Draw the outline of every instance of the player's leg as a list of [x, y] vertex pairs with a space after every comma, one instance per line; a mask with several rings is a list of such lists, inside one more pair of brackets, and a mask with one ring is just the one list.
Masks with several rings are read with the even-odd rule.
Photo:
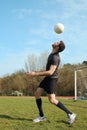
[[49, 94], [48, 97], [50, 102], [58, 107], [64, 111], [68, 114], [72, 114], [61, 102], [56, 99], [55, 94]]
[[35, 119], [32, 121], [35, 122], [45, 121], [46, 119], [44, 116], [44, 114], [42, 108], [42, 103], [41, 94], [43, 93], [44, 89], [42, 88], [37, 88], [36, 92], [35, 93], [36, 102], [39, 112], [39, 116]]
[[55, 94], [48, 94], [48, 96], [50, 103], [51, 103], [55, 105], [62, 110], [65, 111], [68, 116], [69, 119], [68, 123], [71, 124], [75, 121], [76, 116], [77, 115], [71, 112], [59, 101], [55, 98]]
[[39, 112], [39, 118], [36, 119], [38, 120], [34, 120], [34, 122], [38, 122], [46, 120], [46, 117], [45, 119], [42, 107], [42, 104], [41, 95], [45, 89], [45, 86], [47, 86], [46, 83], [47, 85], [48, 81], [46, 77], [40, 82], [40, 83], [38, 88], [35, 93], [36, 102]]
[[51, 103], [55, 105], [57, 105], [59, 101], [55, 98], [55, 94], [48, 94], [48, 98], [50, 102]]
[[42, 108], [42, 102], [41, 95], [43, 92], [44, 91], [43, 88], [37, 88], [36, 92], [35, 93], [36, 102], [39, 112], [39, 114], [42, 118], [44, 116]]
[[38, 87], [35, 93], [35, 98], [37, 99], [41, 98], [41, 96], [44, 90], [43, 88]]
[[56, 99], [55, 95], [57, 82], [57, 79], [52, 78], [50, 79], [49, 80], [49, 84], [48, 85], [50, 86], [46, 87], [50, 89], [47, 89], [48, 97], [50, 102], [58, 107], [64, 111], [68, 114], [72, 114], [61, 102]]

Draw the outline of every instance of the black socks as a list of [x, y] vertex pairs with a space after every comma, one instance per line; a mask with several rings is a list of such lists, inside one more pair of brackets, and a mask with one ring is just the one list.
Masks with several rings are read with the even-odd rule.
[[[39, 114], [42, 118], [44, 115], [42, 108], [42, 102], [41, 97], [40, 99], [36, 99], [36, 103], [39, 111]], [[71, 112], [59, 101], [57, 105], [55, 105], [64, 111], [68, 114], [72, 114], [72, 112]]]
[[68, 114], [72, 114], [63, 104], [59, 101], [57, 105], [55, 105], [64, 111]]
[[42, 102], [41, 97], [40, 99], [36, 99], [36, 103], [39, 111], [39, 114], [42, 118], [44, 116], [42, 108]]

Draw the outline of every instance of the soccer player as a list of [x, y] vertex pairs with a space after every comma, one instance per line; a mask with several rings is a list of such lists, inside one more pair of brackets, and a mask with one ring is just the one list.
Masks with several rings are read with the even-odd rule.
[[55, 94], [57, 84], [58, 72], [58, 67], [60, 63], [60, 58], [59, 53], [63, 51], [65, 49], [65, 45], [63, 41], [59, 41], [52, 44], [52, 51], [50, 55], [49, 54], [46, 66], [46, 71], [29, 72], [27, 74], [30, 76], [45, 76], [45, 77], [41, 82], [35, 93], [36, 103], [39, 111], [39, 115], [35, 120], [34, 118], [33, 122], [39, 122], [44, 121], [46, 120], [46, 116], [45, 118], [42, 107], [42, 103], [41, 94], [44, 92], [42, 91], [46, 91], [48, 95], [48, 98], [50, 102], [51, 103], [53, 104], [64, 111], [65, 111], [65, 112], [67, 115], [69, 119], [68, 123], [71, 124], [75, 121], [76, 115], [77, 114], [73, 113], [66, 108], [61, 102], [56, 99]]

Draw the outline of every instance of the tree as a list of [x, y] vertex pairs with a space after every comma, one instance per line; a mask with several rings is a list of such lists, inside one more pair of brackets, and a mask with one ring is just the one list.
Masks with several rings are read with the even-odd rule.
[[74, 65], [67, 64], [65, 65], [61, 68], [59, 70], [58, 86], [57, 89], [57, 95], [62, 95], [60, 96], [69, 95], [73, 95], [74, 91]]
[[40, 70], [45, 69], [47, 59], [48, 53], [49, 52], [43, 52], [45, 53], [41, 53], [40, 56], [37, 56], [34, 54], [29, 55], [26, 62], [25, 63], [25, 71], [28, 71], [26, 72], [31, 71], [36, 71]]
[[87, 61], [83, 61], [82, 63], [83, 65], [87, 65]]

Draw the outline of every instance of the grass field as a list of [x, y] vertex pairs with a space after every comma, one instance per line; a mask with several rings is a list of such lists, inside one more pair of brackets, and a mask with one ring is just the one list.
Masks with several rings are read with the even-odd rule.
[[43, 100], [43, 107], [46, 118], [47, 116], [47, 121], [39, 123], [34, 123], [33, 124], [32, 119], [37, 117], [38, 113], [38, 111], [36, 107], [35, 100], [32, 96], [32, 98], [26, 97], [0, 97], [0, 130], [86, 130], [87, 128], [87, 101], [81, 101], [81, 100], [74, 102], [73, 100], [65, 99], [60, 99], [69, 109], [77, 114], [77, 118], [75, 122], [70, 127], [67, 123], [67, 117], [65, 113], [61, 110], [54, 106], [50, 104], [47, 98], [42, 98]]

